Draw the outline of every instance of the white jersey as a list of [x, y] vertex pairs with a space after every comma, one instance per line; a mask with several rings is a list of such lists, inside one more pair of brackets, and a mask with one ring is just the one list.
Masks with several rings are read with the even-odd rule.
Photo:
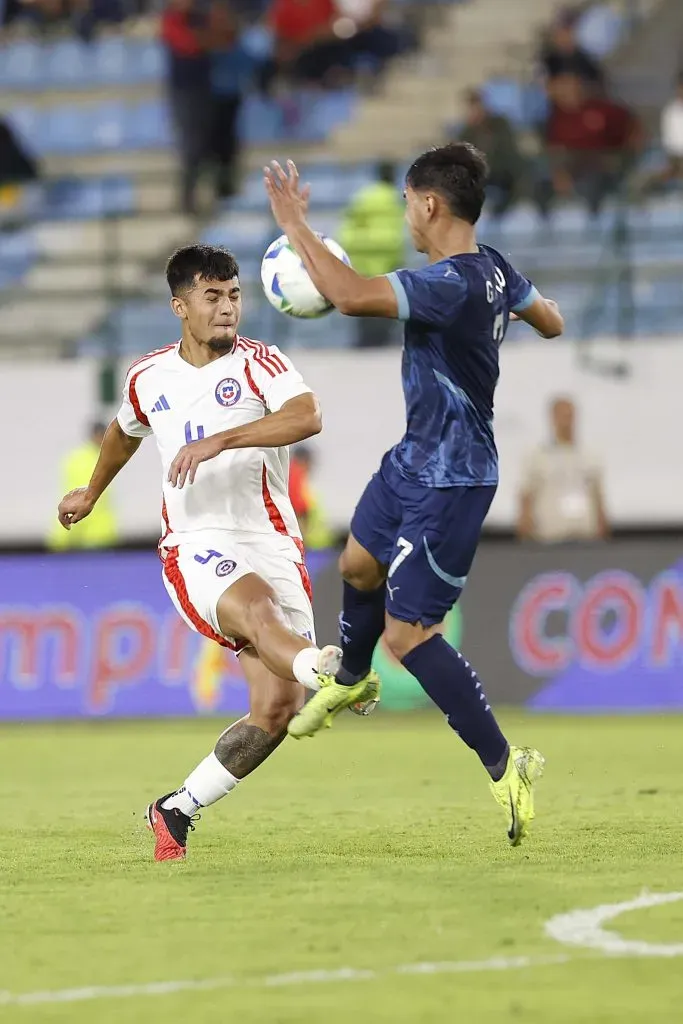
[[166, 477], [179, 448], [192, 441], [252, 422], [280, 409], [289, 399], [311, 392], [291, 362], [278, 348], [237, 336], [233, 351], [197, 369], [179, 355], [180, 342], [144, 356], [131, 365], [125, 380], [122, 404], [117, 417], [121, 429], [132, 438], [155, 434], [163, 469], [162, 549], [205, 541], [207, 547], [230, 530], [240, 535], [271, 538], [283, 553], [296, 561], [301, 561], [301, 535], [288, 493], [289, 457], [287, 448], [250, 448], [229, 450], [198, 466], [195, 482], [180, 489], [171, 486]]

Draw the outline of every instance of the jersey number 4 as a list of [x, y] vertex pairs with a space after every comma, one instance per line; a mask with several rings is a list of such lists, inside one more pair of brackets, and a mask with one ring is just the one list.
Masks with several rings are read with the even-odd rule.
[[197, 425], [197, 433], [196, 437], [193, 437], [193, 430], [191, 422], [189, 420], [185, 425], [185, 438], [187, 445], [194, 441], [204, 439], [205, 434], [203, 425]]

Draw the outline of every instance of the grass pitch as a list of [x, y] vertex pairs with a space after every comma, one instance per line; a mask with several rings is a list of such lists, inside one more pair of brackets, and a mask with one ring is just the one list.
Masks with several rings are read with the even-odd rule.
[[[508, 849], [502, 815], [489, 795], [484, 770], [436, 715], [394, 716], [379, 714], [366, 722], [345, 716], [329, 734], [299, 743], [288, 741], [261, 770], [220, 804], [204, 812], [185, 864], [154, 864], [141, 813], [148, 800], [180, 783], [190, 768], [208, 751], [223, 724], [210, 721], [10, 727], [0, 729], [0, 769], [4, 785], [4, 819], [0, 834], [0, 988], [16, 993], [235, 975], [234, 988], [80, 1002], [0, 1006], [0, 1020], [148, 1024], [161, 1021], [324, 1024], [463, 1021], [467, 1024], [555, 1024], [678, 1021], [683, 993], [683, 959], [611, 959], [589, 951], [564, 949], [543, 935], [543, 923], [555, 913], [630, 899], [646, 888], [660, 892], [683, 891], [683, 720], [676, 717], [602, 719], [501, 716], [513, 740], [537, 745], [549, 758], [546, 776], [539, 787], [538, 818], [529, 841], [517, 850]], [[420, 961], [468, 961], [517, 956], [544, 957], [568, 951], [570, 962], [499, 972], [410, 976], [265, 987], [258, 981], [266, 975], [345, 967], [382, 969]], [[683, 943], [683, 903], [625, 915], [608, 926], [628, 938]]]

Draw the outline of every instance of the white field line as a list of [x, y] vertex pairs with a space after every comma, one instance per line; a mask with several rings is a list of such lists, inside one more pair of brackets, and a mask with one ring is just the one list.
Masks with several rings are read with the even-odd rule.
[[581, 909], [553, 917], [545, 924], [545, 931], [548, 936], [563, 944], [598, 950], [610, 955], [646, 957], [672, 957], [683, 956], [683, 943], [673, 944], [656, 944], [638, 940], [626, 940], [616, 933], [602, 928], [603, 924], [626, 912], [669, 904], [683, 900], [683, 892], [655, 894], [645, 892], [631, 901], [599, 906], [585, 911]]
[[93, 986], [60, 990], [19, 993], [0, 991], [0, 1006], [27, 1006], [174, 994], [187, 991], [198, 992], [229, 988], [266, 988], [331, 983], [369, 981], [388, 977], [515, 970], [567, 963], [572, 958], [568, 953], [535, 957], [501, 957], [478, 961], [428, 962], [401, 965], [376, 970], [347, 968], [278, 974], [249, 978], [228, 976], [202, 980], [182, 980], [114, 986]]
[[[188, 991], [197, 992], [232, 988], [263, 989], [275, 987], [367, 981], [390, 977], [505, 971], [565, 964], [577, 958], [566, 953], [539, 957], [498, 957], [477, 961], [422, 962], [377, 969], [344, 968], [298, 972], [251, 977], [226, 976], [200, 980], [176, 980], [114, 986], [100, 986], [19, 993], [0, 991], [0, 1006], [26, 1006], [165, 995]], [[664, 894], [645, 893], [633, 900], [555, 916], [545, 924], [545, 933], [560, 943], [592, 949], [614, 956], [653, 957], [683, 956], [683, 944], [653, 944], [636, 940], [630, 941], [603, 929], [601, 925], [625, 912], [667, 904], [683, 900], [683, 891]]]

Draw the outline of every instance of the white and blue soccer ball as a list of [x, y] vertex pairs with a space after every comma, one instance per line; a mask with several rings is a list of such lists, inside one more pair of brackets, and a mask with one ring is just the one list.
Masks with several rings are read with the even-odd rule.
[[[286, 235], [282, 235], [269, 246], [263, 258], [261, 268], [261, 276], [264, 292], [271, 305], [280, 312], [293, 317], [310, 319], [322, 317], [330, 312], [333, 307], [320, 293], [315, 287], [300, 258], [290, 244]], [[316, 233], [330, 251], [346, 264], [351, 265], [347, 254], [337, 242], [321, 233]]]

